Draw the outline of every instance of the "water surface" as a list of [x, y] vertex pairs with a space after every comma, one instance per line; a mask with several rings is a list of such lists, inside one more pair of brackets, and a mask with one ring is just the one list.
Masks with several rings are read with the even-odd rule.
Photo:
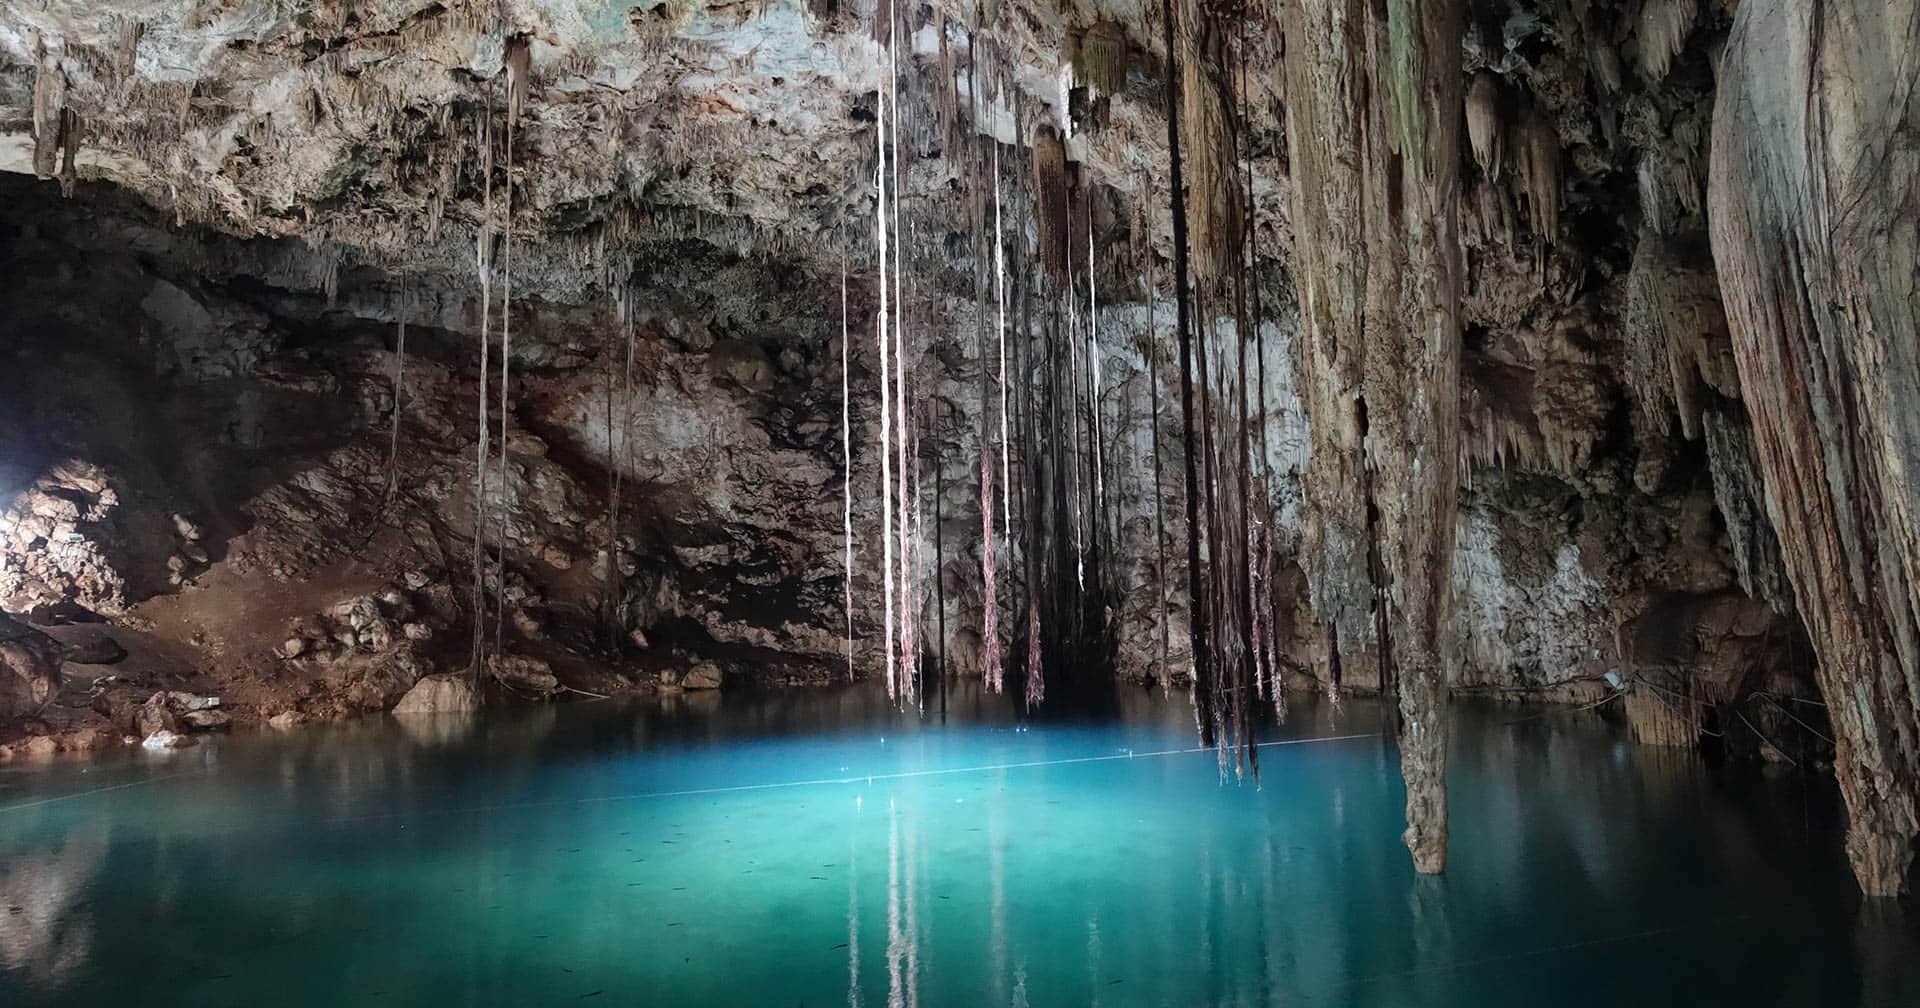
[[1403, 793], [1376, 706], [1313, 704], [1264, 734], [1259, 785], [1226, 777], [1195, 742], [1186, 699], [1128, 690], [1092, 712], [1024, 722], [1010, 698], [954, 697], [946, 718], [900, 715], [870, 688], [691, 696], [665, 705], [598, 703], [402, 725], [391, 719], [218, 741], [192, 749], [0, 769], [0, 1005], [542, 1005], [1327, 1005], [1920, 1004], [1919, 946], [1905, 917], [1862, 907], [1841, 857], [1832, 787], [1785, 772], [1706, 768], [1696, 757], [1627, 745], [1619, 729], [1586, 716], [1463, 707], [1455, 719], [1451, 863], [1445, 878], [1417, 878], [1399, 841]]

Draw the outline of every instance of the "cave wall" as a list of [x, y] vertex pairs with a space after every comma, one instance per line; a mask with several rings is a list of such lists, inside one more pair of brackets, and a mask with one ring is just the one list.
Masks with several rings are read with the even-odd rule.
[[1838, 775], [1850, 814], [1847, 849], [1857, 876], [1868, 893], [1890, 895], [1904, 887], [1920, 822], [1920, 486], [1920, 336], [1916, 330], [1920, 164], [1910, 53], [1920, 40], [1920, 12], [1883, 3], [1751, 1], [1742, 5], [1722, 66], [1722, 90], [1714, 112], [1711, 199], [1714, 256], [1727, 302], [1741, 387], [1751, 410], [1766, 507], [1819, 659], [1819, 676], [1836, 735]]

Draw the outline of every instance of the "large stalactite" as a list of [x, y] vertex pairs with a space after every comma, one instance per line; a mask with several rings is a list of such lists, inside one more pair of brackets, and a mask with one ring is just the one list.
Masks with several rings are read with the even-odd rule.
[[1398, 700], [1403, 771], [1409, 792], [1407, 842], [1420, 872], [1443, 871], [1446, 851], [1445, 633], [1459, 462], [1458, 379], [1460, 362], [1458, 206], [1462, 87], [1459, 59], [1463, 4], [1351, 2], [1289, 7], [1287, 79], [1296, 192], [1294, 221], [1308, 415], [1313, 425], [1312, 457], [1305, 478], [1308, 569], [1318, 614], [1338, 627], [1343, 657], [1372, 636], [1372, 656]]
[[1752, 415], [1770, 515], [1815, 649], [1837, 744], [1836, 770], [1850, 814], [1848, 853], [1863, 890], [1885, 896], [1902, 889], [1920, 823], [1920, 492], [1920, 287], [1920, 237], [1912, 226], [1920, 207], [1920, 119], [1909, 62], [1920, 41], [1920, 8], [1860, 0], [1749, 0], [1740, 7], [1724, 59], [1714, 127], [1710, 198], [1714, 248], [1745, 399]]

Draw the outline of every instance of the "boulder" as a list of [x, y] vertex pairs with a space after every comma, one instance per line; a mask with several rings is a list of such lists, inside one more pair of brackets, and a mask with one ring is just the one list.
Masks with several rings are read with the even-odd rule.
[[165, 695], [170, 706], [178, 712], [192, 712], [221, 707], [221, 699], [216, 696], [203, 696], [182, 691], [167, 691]]
[[147, 702], [135, 710], [133, 718], [134, 733], [145, 737], [149, 737], [161, 732], [172, 733], [179, 731], [181, 727], [178, 719], [168, 702], [168, 693], [160, 692], [152, 695]]
[[432, 666], [408, 646], [371, 659], [359, 659], [365, 663], [355, 676], [347, 692], [348, 697], [356, 706], [368, 711], [389, 709], [406, 695]]
[[267, 720], [267, 726], [277, 730], [287, 730], [298, 726], [306, 720], [304, 715], [297, 711], [289, 710], [275, 714]]
[[424, 715], [469, 712], [477, 707], [477, 692], [471, 677], [463, 673], [443, 673], [423, 677], [413, 686], [392, 710], [397, 715]]
[[492, 673], [497, 681], [514, 690], [548, 695], [558, 690], [559, 682], [548, 664], [540, 660], [521, 656], [499, 655], [490, 660]]
[[163, 729], [147, 735], [141, 744], [146, 750], [157, 750], [183, 748], [195, 744], [195, 740], [190, 736]]
[[5, 614], [0, 614], [0, 720], [22, 716], [40, 710], [58, 691], [62, 680], [60, 671], [63, 646], [51, 637]]
[[224, 730], [230, 727], [232, 719], [228, 713], [220, 709], [208, 708], [188, 712], [180, 716], [179, 720], [189, 730], [199, 732]]
[[687, 690], [718, 689], [722, 683], [722, 673], [719, 667], [711, 662], [703, 662], [696, 665], [685, 674], [680, 685]]

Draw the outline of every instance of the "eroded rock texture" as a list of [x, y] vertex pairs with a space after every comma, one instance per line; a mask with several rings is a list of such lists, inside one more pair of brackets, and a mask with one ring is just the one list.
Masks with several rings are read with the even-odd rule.
[[1740, 382], [1754, 420], [1767, 504], [1819, 661], [1819, 674], [1837, 741], [1837, 771], [1850, 813], [1848, 853], [1866, 891], [1888, 895], [1902, 888], [1920, 824], [1920, 434], [1919, 240], [1912, 225], [1920, 211], [1920, 125], [1910, 61], [1920, 38], [1920, 11], [1900, 4], [1750, 0], [1742, 5], [1727, 48], [1714, 124], [1711, 199], [1715, 256], [1733, 327]]

